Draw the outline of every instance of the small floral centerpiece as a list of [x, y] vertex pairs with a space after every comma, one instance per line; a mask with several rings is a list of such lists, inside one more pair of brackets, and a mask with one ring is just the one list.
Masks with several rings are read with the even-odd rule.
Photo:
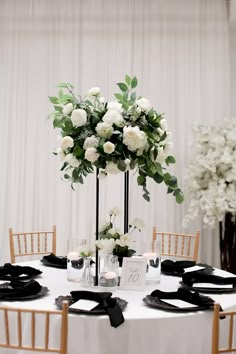
[[73, 183], [83, 183], [84, 177], [93, 172], [94, 167], [99, 169], [99, 179], [105, 178], [109, 174], [117, 174], [131, 169], [137, 172], [137, 182], [143, 189], [143, 196], [147, 201], [151, 200], [147, 186], [147, 176], [157, 183], [165, 183], [168, 189], [168, 193], [173, 193], [178, 204], [183, 202], [183, 194], [177, 183], [177, 178], [167, 171], [168, 166], [175, 163], [175, 159], [171, 154], [172, 144], [170, 140], [170, 132], [168, 132], [167, 123], [162, 114], [157, 113], [147, 98], [136, 95], [135, 89], [138, 83], [137, 78], [126, 75], [125, 82], [117, 84], [121, 92], [115, 94], [116, 100], [107, 102], [102, 96], [98, 87], [91, 88], [83, 98], [75, 94], [73, 85], [66, 83], [59, 84], [58, 96], [48, 97], [54, 106], [54, 111], [49, 115], [53, 120], [54, 128], [60, 128], [59, 145], [55, 153], [62, 161], [62, 172], [64, 180], [70, 181], [73, 187]]
[[116, 206], [109, 211], [109, 221], [104, 224], [100, 229], [99, 234], [99, 240], [95, 242], [97, 249], [101, 251], [101, 253], [106, 254], [111, 254], [115, 255], [119, 257], [131, 257], [136, 251], [131, 247], [134, 245], [133, 232], [138, 229], [139, 233], [143, 228], [144, 224], [142, 220], [136, 217], [133, 222], [129, 224], [129, 231], [125, 234], [121, 234], [119, 230], [116, 226], [115, 223], [116, 216], [121, 212], [119, 210]]
[[234, 117], [225, 121], [220, 127], [201, 125], [195, 128], [195, 141], [196, 151], [190, 162], [187, 173], [187, 188], [186, 193], [189, 204], [188, 212], [184, 220], [185, 226], [193, 219], [199, 215], [203, 216], [203, 224], [213, 227], [218, 222], [222, 222], [226, 214], [229, 213], [236, 216], [236, 118]]

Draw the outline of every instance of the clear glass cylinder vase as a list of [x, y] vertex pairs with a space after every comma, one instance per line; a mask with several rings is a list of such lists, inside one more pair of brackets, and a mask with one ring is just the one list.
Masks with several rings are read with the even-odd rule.
[[100, 258], [100, 267], [99, 282], [99, 286], [101, 287], [112, 288], [116, 288], [118, 283], [119, 268], [118, 257], [111, 254], [107, 254]]
[[150, 241], [147, 241], [143, 243], [142, 248], [142, 255], [147, 261], [146, 282], [149, 283], [160, 283], [161, 279], [161, 244], [159, 240], [154, 240]]

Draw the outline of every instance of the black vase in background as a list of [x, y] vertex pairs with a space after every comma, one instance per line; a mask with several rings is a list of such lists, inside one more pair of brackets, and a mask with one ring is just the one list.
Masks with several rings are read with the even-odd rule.
[[226, 213], [225, 215], [224, 222], [220, 222], [219, 224], [220, 242], [220, 251], [221, 267], [224, 271], [225, 270], [234, 274], [236, 274], [236, 216], [231, 214], [232, 213]]

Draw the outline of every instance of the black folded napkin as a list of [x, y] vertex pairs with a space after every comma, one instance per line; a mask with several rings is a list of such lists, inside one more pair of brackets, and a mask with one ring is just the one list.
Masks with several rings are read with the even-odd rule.
[[112, 298], [112, 293], [108, 292], [102, 292], [82, 291], [73, 291], [70, 293], [72, 297], [74, 302], [79, 301], [77, 300], [83, 299], [95, 301], [98, 303], [98, 307], [99, 307], [105, 311], [108, 315], [110, 320], [111, 326], [115, 327], [115, 328], [122, 324], [124, 322], [124, 318], [120, 307], [116, 299], [117, 298]]
[[208, 272], [203, 271], [201, 272], [192, 272], [186, 273], [182, 275], [182, 283], [192, 287], [194, 283], [210, 283], [222, 285], [227, 285], [232, 284], [232, 287], [236, 285], [236, 277], [224, 277], [211, 274], [206, 273]]
[[58, 257], [52, 253], [43, 257], [42, 261], [43, 263], [45, 259], [46, 262], [53, 264], [51, 265], [58, 265], [66, 268], [67, 266], [67, 258], [65, 257]]
[[163, 260], [161, 264], [161, 272], [168, 275], [180, 276], [184, 273], [184, 269], [187, 268], [197, 265], [195, 261], [183, 260], [179, 261], [167, 260]]
[[[51, 253], [51, 254], [44, 256], [41, 261], [46, 265], [53, 267], [64, 268], [66, 269], [67, 267], [67, 257], [58, 257]], [[72, 259], [71, 264], [73, 268], [82, 269], [84, 264], [84, 259], [82, 258], [77, 259], [79, 260], [73, 260]], [[90, 264], [96, 263], [92, 260], [91, 259]]]
[[[169, 311], [180, 312], [197, 311], [205, 309], [213, 309], [214, 304], [214, 300], [207, 296], [202, 295], [197, 292], [192, 292], [188, 289], [183, 288], [179, 288], [176, 292], [166, 292], [158, 290], [153, 291], [151, 294], [146, 296], [143, 300], [146, 304], [152, 307]], [[178, 307], [163, 300], [175, 299], [184, 301], [196, 306], [191, 307], [183, 308]]]
[[4, 266], [0, 267], [0, 279], [2, 280], [6, 280], [19, 277], [24, 274], [25, 275], [27, 275], [24, 277], [25, 279], [31, 277], [36, 276], [42, 273], [43, 272], [39, 270], [29, 266], [25, 266], [13, 265], [9, 263], [5, 263]]
[[16, 281], [14, 280], [9, 283], [5, 283], [0, 285], [0, 300], [15, 298], [22, 298], [26, 297], [30, 295], [34, 295], [40, 292], [42, 287], [41, 286], [38, 282], [34, 280], [30, 280], [25, 282], [20, 281]]

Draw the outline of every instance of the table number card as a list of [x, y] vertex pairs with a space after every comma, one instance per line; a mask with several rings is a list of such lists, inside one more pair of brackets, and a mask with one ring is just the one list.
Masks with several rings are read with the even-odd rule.
[[141, 257], [139, 258], [124, 257], [123, 260], [122, 270], [121, 274], [120, 285], [120, 289], [129, 290], [144, 290], [145, 284], [146, 271], [147, 263], [146, 259]]

